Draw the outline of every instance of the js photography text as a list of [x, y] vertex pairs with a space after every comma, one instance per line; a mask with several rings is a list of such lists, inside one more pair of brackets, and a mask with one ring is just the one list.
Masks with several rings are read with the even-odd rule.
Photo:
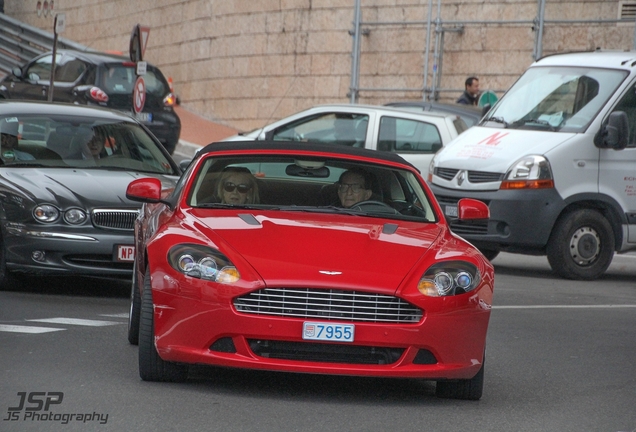
[[44, 422], [54, 422], [63, 424], [67, 424], [72, 422], [108, 424], [108, 414], [94, 412], [90, 413], [64, 413], [52, 411], [52, 407], [59, 408], [64, 398], [64, 392], [17, 392], [19, 400], [17, 405], [8, 407], [6, 416], [2, 421], [21, 421]]

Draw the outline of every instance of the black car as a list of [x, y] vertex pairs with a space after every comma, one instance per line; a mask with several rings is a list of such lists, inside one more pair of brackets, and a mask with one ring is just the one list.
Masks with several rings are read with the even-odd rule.
[[138, 217], [140, 205], [127, 199], [125, 193], [128, 185], [133, 179], [150, 176], [158, 178], [166, 189], [173, 188], [181, 173], [178, 166], [154, 136], [128, 115], [107, 109], [59, 103], [0, 101], [0, 290], [20, 273], [43, 275], [71, 275], [131, 278], [134, 259], [134, 221]]
[[[135, 64], [125, 57], [111, 54], [70, 50], [57, 50], [55, 64], [53, 101], [89, 105], [97, 105], [127, 112], [133, 115], [155, 135], [171, 155], [174, 151], [180, 137], [181, 123], [174, 109], [176, 97], [172, 92], [166, 79], [159, 69], [149, 63], [144, 78], [146, 90], [146, 97], [143, 110], [139, 114], [134, 113], [132, 99], [133, 88], [137, 78]], [[48, 100], [51, 69], [53, 56], [51, 51], [35, 58], [20, 68], [14, 68], [12, 72], [0, 82], [0, 98], [13, 99]]]
[[457, 104], [448, 104], [431, 101], [405, 101], [403, 102], [395, 102], [384, 104], [388, 106], [411, 109], [422, 111], [441, 112], [455, 114], [462, 118], [466, 124], [470, 127], [478, 123], [484, 114], [484, 108]]

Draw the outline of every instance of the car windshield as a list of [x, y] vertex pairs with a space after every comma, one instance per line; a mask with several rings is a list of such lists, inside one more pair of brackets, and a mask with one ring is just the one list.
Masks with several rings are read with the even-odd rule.
[[[135, 82], [138, 78], [134, 67], [121, 64], [109, 64], [105, 66], [105, 71], [102, 75], [102, 80], [101, 87], [108, 95], [119, 94], [132, 94]], [[161, 97], [168, 93], [169, 89], [163, 81], [152, 68], [149, 68], [143, 76], [147, 94], [155, 95]]]
[[130, 170], [148, 173], [178, 175], [173, 166], [147, 132], [136, 123], [98, 118], [57, 115], [13, 115], [0, 118], [0, 131], [2, 138], [0, 145], [0, 159], [3, 166], [43, 167]]
[[493, 109], [488, 112], [485, 121], [496, 122], [507, 128], [530, 129], [582, 133], [627, 75], [626, 71], [577, 67], [535, 67], [529, 69], [513, 86]]
[[232, 157], [214, 157], [210, 155], [201, 163], [199, 171], [194, 177], [187, 199], [188, 205], [201, 208], [218, 209], [255, 208], [274, 211], [289, 211], [342, 214], [428, 222], [436, 222], [436, 217], [430, 201], [424, 188], [413, 171], [381, 165], [329, 158], [284, 156], [278, 155], [247, 155]]

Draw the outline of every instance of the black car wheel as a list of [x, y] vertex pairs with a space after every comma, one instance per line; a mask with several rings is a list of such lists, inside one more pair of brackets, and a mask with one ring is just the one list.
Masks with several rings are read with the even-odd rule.
[[141, 297], [139, 289], [139, 285], [137, 275], [137, 264], [135, 260], [133, 268], [133, 272], [131, 288], [129, 317], [128, 322], [128, 339], [130, 344], [134, 345], [138, 345], [139, 341], [139, 333], [141, 301]]
[[144, 279], [144, 287], [142, 295], [139, 336], [139, 372], [142, 380], [147, 381], [182, 382], [187, 379], [189, 366], [165, 361], [158, 355], [154, 341], [154, 327], [153, 304], [149, 271], [147, 268]]
[[436, 385], [436, 396], [440, 398], [447, 398], [469, 400], [479, 400], [481, 397], [483, 392], [484, 378], [484, 362], [476, 375], [470, 379], [450, 380], [438, 381]]
[[593, 280], [601, 276], [608, 268], [612, 260], [615, 249], [615, 241], [613, 232], [610, 224], [604, 216], [596, 210], [582, 209], [565, 214], [556, 223], [547, 246], [547, 257], [552, 270], [563, 278], [579, 280]]
[[6, 251], [3, 239], [0, 236], [0, 290], [11, 288], [19, 288], [20, 281], [17, 277], [7, 270], [6, 263]]

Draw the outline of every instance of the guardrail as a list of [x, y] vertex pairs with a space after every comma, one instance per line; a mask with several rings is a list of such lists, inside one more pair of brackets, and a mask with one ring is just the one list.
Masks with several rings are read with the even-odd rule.
[[[54, 34], [45, 31], [12, 18], [0, 12], [0, 74], [7, 73], [11, 73], [12, 68], [22, 65], [35, 56], [53, 49]], [[58, 36], [57, 47], [86, 51], [88, 47]]]

